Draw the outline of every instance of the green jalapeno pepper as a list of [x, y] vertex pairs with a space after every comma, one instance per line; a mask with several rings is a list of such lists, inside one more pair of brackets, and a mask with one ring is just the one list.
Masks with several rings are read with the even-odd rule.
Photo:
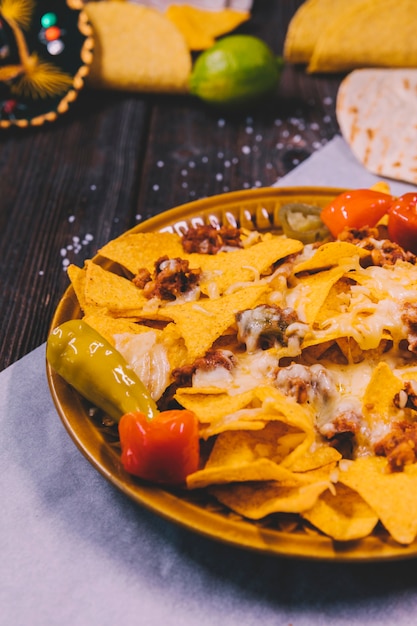
[[321, 208], [319, 207], [302, 203], [289, 203], [279, 208], [278, 218], [284, 233], [287, 237], [298, 240], [305, 244], [313, 243], [328, 238], [330, 234], [329, 230], [323, 222], [321, 218]]
[[70, 320], [55, 328], [51, 333], [47, 341], [46, 358], [53, 369], [82, 395], [96, 406], [102, 409], [105, 413], [118, 422], [124, 414], [138, 411], [144, 414], [148, 418], [153, 418], [158, 412], [157, 406], [143, 383], [136, 375], [119, 352], [104, 338], [95, 330], [82, 320]]

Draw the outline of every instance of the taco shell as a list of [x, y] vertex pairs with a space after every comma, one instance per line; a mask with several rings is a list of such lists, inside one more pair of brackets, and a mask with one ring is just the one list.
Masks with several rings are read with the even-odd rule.
[[161, 13], [151, 8], [126, 2], [109, 1], [88, 3], [85, 9], [94, 31], [95, 47], [93, 60], [87, 84], [91, 87], [146, 92], [175, 93], [186, 93], [188, 89], [188, 82], [192, 64], [191, 55], [184, 37], [174, 24]]
[[[346, 0], [306, 0], [299, 8], [294, 15], [288, 27], [284, 48], [284, 57], [289, 62], [299, 64], [308, 64], [312, 56], [313, 52], [321, 33], [346, 9]], [[362, 4], [364, 0], [351, 0], [348, 6], [353, 6], [356, 4]]]
[[416, 18], [416, 5], [414, 0], [349, 0], [307, 0], [296, 13], [290, 23], [284, 48], [284, 54], [287, 61], [297, 63], [306, 63], [308, 73], [331, 73], [343, 72], [362, 67], [397, 67], [402, 68], [417, 67], [417, 40], [415, 36]]
[[417, 69], [360, 69], [352, 72], [343, 80], [339, 88], [336, 106], [336, 112], [341, 132], [357, 159], [370, 171], [376, 175], [417, 184]]

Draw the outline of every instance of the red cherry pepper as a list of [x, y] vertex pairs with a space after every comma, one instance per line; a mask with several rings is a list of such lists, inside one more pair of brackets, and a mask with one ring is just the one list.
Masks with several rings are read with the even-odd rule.
[[394, 201], [389, 211], [388, 224], [388, 230], [389, 238], [406, 250], [410, 251], [417, 255], [417, 193], [411, 192], [405, 194]]
[[328, 228], [333, 236], [336, 237], [342, 232], [345, 227], [353, 228], [374, 227], [379, 221], [388, 211], [394, 200], [394, 197], [385, 193], [370, 189], [359, 189], [342, 193], [338, 196], [326, 206], [322, 210], [320, 215], [323, 222]]
[[151, 420], [140, 412], [126, 413], [119, 422], [119, 433], [122, 451], [121, 460], [126, 471], [143, 479], [160, 484], [179, 485], [184, 483], [187, 475], [197, 470], [199, 465], [199, 445], [198, 420], [192, 411], [175, 409], [158, 413]]

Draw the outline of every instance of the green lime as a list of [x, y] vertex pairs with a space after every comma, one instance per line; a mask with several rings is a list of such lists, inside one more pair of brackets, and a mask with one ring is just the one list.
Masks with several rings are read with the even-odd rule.
[[208, 103], [222, 105], [237, 105], [251, 102], [271, 92], [277, 86], [281, 73], [283, 62], [282, 57], [276, 57], [267, 44], [258, 38], [250, 35], [231, 35], [218, 40], [212, 47], [204, 51], [196, 60], [190, 78], [190, 92]]

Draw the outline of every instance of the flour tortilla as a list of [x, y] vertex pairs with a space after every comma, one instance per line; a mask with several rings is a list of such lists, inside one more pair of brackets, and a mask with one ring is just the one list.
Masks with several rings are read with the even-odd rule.
[[368, 170], [377, 175], [417, 184], [417, 69], [360, 69], [352, 72], [341, 82], [336, 103], [336, 112], [341, 132], [356, 157]]

